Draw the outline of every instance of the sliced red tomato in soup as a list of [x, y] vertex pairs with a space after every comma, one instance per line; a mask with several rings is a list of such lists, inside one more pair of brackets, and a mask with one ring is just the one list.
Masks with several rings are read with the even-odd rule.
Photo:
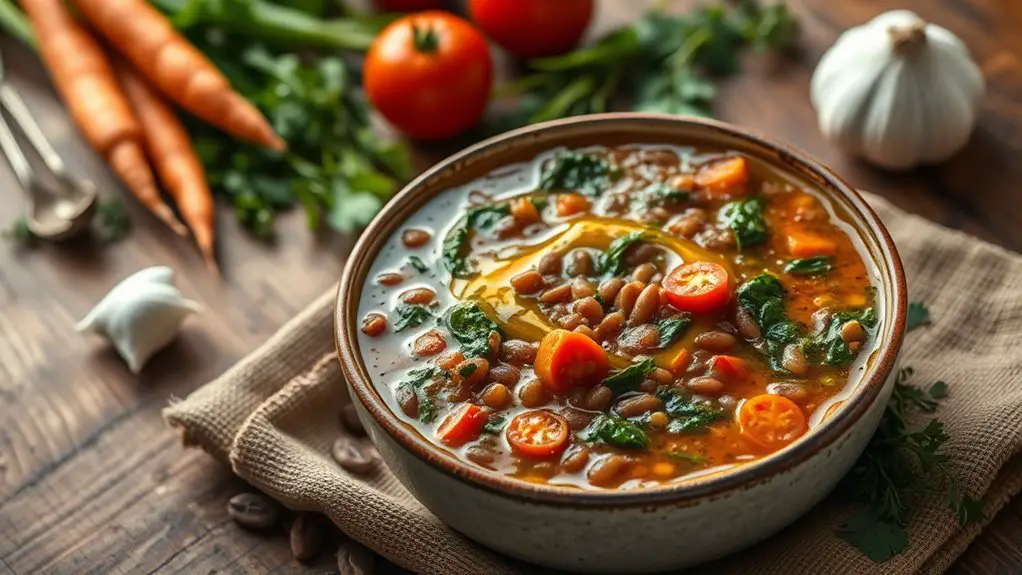
[[738, 418], [743, 435], [754, 443], [766, 449], [775, 450], [785, 446], [804, 434], [807, 429], [806, 419], [798, 405], [783, 396], [768, 394], [762, 394], [744, 401], [739, 411]]
[[459, 446], [478, 437], [488, 418], [488, 411], [474, 404], [463, 404], [460, 408], [448, 415], [437, 428], [437, 436], [444, 444], [454, 447]]
[[680, 266], [671, 272], [664, 281], [665, 295], [669, 303], [677, 309], [694, 313], [708, 313], [716, 311], [724, 307], [730, 299], [730, 290], [728, 274], [724, 267], [712, 262], [695, 262]]
[[569, 438], [569, 428], [565, 418], [546, 410], [536, 410], [523, 413], [514, 417], [508, 425], [505, 433], [508, 441], [514, 451], [521, 455], [534, 458], [548, 458], [558, 455], [566, 448]]

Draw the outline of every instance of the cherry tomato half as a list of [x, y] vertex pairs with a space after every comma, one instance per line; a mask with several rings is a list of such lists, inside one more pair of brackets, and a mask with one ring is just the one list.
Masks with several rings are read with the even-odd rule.
[[730, 290], [727, 271], [721, 265], [711, 262], [695, 262], [680, 266], [671, 272], [663, 282], [666, 298], [672, 306], [682, 311], [697, 313], [709, 313], [723, 308], [730, 299]]
[[488, 411], [474, 404], [464, 404], [448, 415], [439, 425], [436, 432], [438, 438], [446, 445], [454, 447], [459, 446], [478, 437], [489, 416]]
[[444, 0], [373, 0], [374, 5], [378, 11], [387, 12], [414, 12], [418, 11], [438, 9], [442, 8], [444, 4]]
[[466, 21], [446, 12], [428, 11], [402, 17], [385, 28], [371, 46], [364, 63], [364, 85], [369, 100], [390, 123], [409, 136], [422, 139], [441, 139], [453, 136], [475, 125], [485, 112], [492, 84], [492, 60], [484, 37]]
[[759, 446], [773, 450], [784, 447], [805, 433], [807, 428], [806, 419], [798, 405], [783, 396], [768, 394], [763, 394], [744, 401], [738, 413], [739, 422], [743, 435]]
[[468, 9], [471, 19], [494, 41], [516, 56], [527, 59], [555, 55], [568, 51], [576, 45], [588, 27], [594, 11], [594, 0], [469, 0]]
[[708, 366], [710, 374], [719, 379], [726, 381], [735, 381], [745, 379], [749, 374], [750, 371], [746, 361], [738, 357], [727, 355], [713, 355], [708, 362]]
[[569, 438], [569, 428], [565, 418], [545, 410], [536, 410], [523, 413], [514, 417], [508, 425], [505, 433], [510, 445], [515, 452], [524, 456], [541, 459], [557, 456], [567, 447]]
[[583, 386], [594, 386], [602, 380], [609, 369], [609, 363], [606, 353], [600, 345], [585, 335], [561, 329], [554, 329], [541, 340], [534, 367], [537, 376], [548, 389], [558, 393], [565, 393], [576, 387]]

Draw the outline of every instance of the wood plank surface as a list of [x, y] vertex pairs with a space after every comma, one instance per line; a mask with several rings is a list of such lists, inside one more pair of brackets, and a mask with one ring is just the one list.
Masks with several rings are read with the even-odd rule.
[[[132, 201], [128, 202], [135, 230], [123, 243], [104, 247], [91, 243], [23, 250], [3, 241], [0, 249], [0, 573], [325, 573], [334, 568], [329, 556], [308, 567], [293, 561], [282, 534], [265, 536], [239, 529], [226, 517], [226, 499], [246, 487], [199, 451], [183, 449], [158, 414], [171, 398], [184, 396], [254, 349], [291, 316], [337, 280], [353, 237], [311, 237], [299, 212], [280, 217], [279, 241], [271, 247], [253, 240], [237, 227], [228, 205], [219, 205], [220, 282], [209, 276], [188, 240], [176, 237]], [[983, 68], [989, 82], [979, 126], [967, 149], [944, 165], [900, 174], [885, 173], [844, 155], [821, 138], [808, 97], [808, 83], [814, 64], [842, 30], [865, 21], [895, 4], [878, 0], [789, 0], [805, 27], [799, 47], [783, 57], [758, 55], [747, 59], [745, 74], [721, 84], [717, 116], [798, 146], [828, 163], [854, 185], [881, 193], [903, 208], [1014, 250], [1022, 250], [1022, 205], [1017, 188], [1022, 178], [1022, 18], [1022, 2], [1011, 0], [934, 0], [898, 3], [962, 36]], [[72, 325], [118, 280], [143, 267], [160, 264], [174, 266], [183, 292], [207, 305], [206, 313], [188, 320], [180, 337], [136, 378], [101, 341], [73, 333]], [[72, 168], [92, 178], [108, 198], [122, 193], [97, 157], [89, 151], [55, 96], [36, 57], [4, 37], [0, 44], [8, 73]], [[1003, 510], [953, 569], [958, 573], [1022, 573], [1022, 497]], [[597, 31], [636, 17], [648, 2], [602, 0]], [[0, 224], [14, 219], [22, 209], [20, 191], [5, 164], [0, 167]], [[418, 149], [420, 167], [443, 156], [450, 145]], [[672, 9], [684, 9], [688, 2], [672, 2]]]

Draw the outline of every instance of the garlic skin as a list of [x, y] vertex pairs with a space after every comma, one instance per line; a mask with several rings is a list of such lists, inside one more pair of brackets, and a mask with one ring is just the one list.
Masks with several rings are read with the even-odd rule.
[[819, 127], [824, 135], [850, 152], [887, 169], [907, 169], [920, 164], [934, 164], [951, 156], [966, 144], [976, 121], [979, 103], [985, 89], [982, 73], [970, 57], [965, 44], [948, 30], [922, 21], [916, 14], [906, 10], [895, 10], [880, 15], [864, 25], [847, 30], [824, 55], [814, 72], [811, 83], [811, 100], [818, 114]]
[[181, 324], [188, 315], [203, 310], [199, 304], [184, 297], [173, 283], [174, 269], [164, 266], [155, 266], [138, 271], [115, 286], [74, 328], [79, 332], [94, 332], [107, 338], [125, 361], [132, 372], [137, 374], [152, 355], [172, 341], [176, 335]]

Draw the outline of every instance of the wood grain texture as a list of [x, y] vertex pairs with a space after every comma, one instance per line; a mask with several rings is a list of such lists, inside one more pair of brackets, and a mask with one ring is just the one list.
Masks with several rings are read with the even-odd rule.
[[[332, 570], [333, 558], [323, 557], [310, 567], [292, 560], [284, 535], [262, 535], [241, 530], [226, 517], [226, 499], [246, 487], [203, 454], [183, 449], [174, 433], [165, 427], [158, 413], [169, 399], [186, 395], [256, 347], [293, 314], [336, 281], [353, 237], [311, 237], [297, 212], [280, 218], [280, 242], [270, 247], [250, 239], [235, 224], [228, 205], [219, 205], [219, 256], [225, 279], [211, 278], [188, 239], [176, 237], [128, 197], [135, 230], [126, 242], [104, 248], [88, 241], [27, 251], [0, 243], [0, 500], [0, 573], [323, 573]], [[882, 172], [844, 155], [821, 138], [808, 99], [808, 79], [818, 58], [844, 28], [861, 23], [891, 6], [880, 0], [788, 0], [805, 25], [799, 48], [786, 56], [751, 55], [744, 74], [721, 84], [717, 116], [794, 144], [826, 162], [855, 185], [883, 194], [901, 207], [1015, 250], [1022, 250], [1022, 208], [1017, 189], [1022, 177], [1022, 114], [1017, 97], [1022, 91], [1022, 2], [999, 0], [934, 0], [900, 3], [963, 37], [984, 69], [989, 84], [978, 129], [966, 150], [942, 166], [900, 174]], [[186, 322], [182, 336], [135, 378], [102, 342], [72, 333], [72, 326], [117, 280], [149, 265], [170, 265], [180, 271], [178, 282], [185, 294], [205, 303], [209, 311]], [[68, 120], [36, 58], [5, 37], [0, 42], [7, 67], [47, 132], [75, 170], [90, 176], [107, 197], [123, 193]], [[1001, 512], [955, 567], [957, 573], [1022, 573], [1022, 497]], [[637, 16], [647, 2], [603, 0], [595, 33]], [[21, 210], [20, 193], [8, 168], [0, 166], [0, 223], [11, 221]], [[450, 145], [418, 150], [420, 167], [436, 160], [454, 148]], [[671, 9], [684, 9], [690, 2], [678, 2]]]

